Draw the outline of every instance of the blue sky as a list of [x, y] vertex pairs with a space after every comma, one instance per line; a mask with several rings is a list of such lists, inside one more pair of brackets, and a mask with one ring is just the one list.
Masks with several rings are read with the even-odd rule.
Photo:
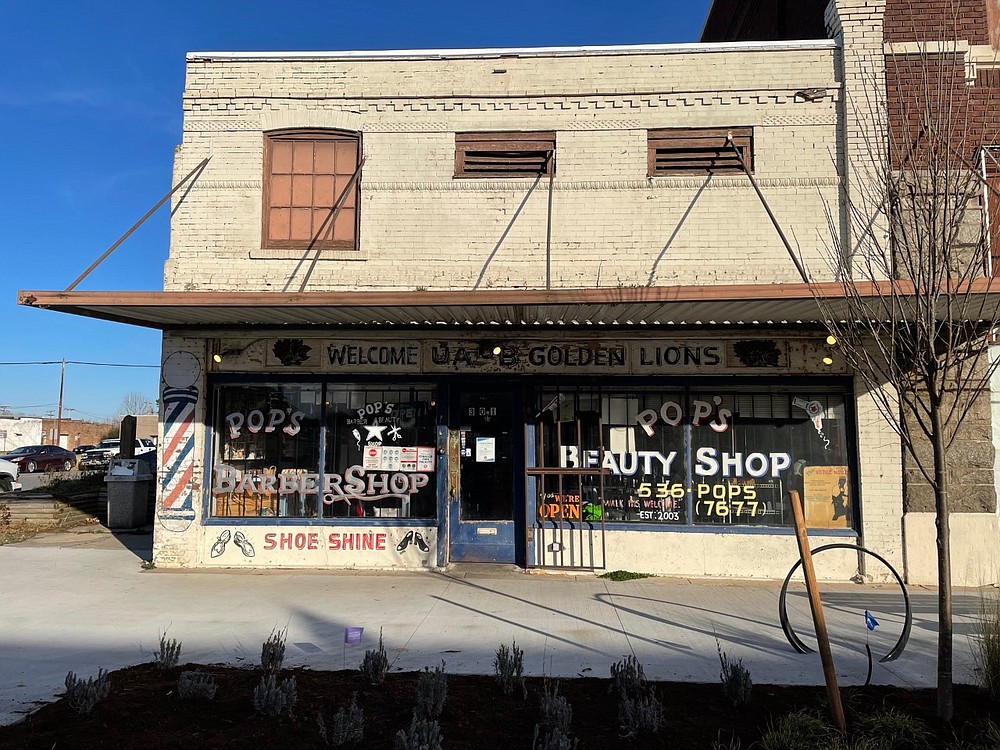
[[[180, 137], [185, 52], [194, 51], [249, 50], [334, 50], [626, 44], [692, 42], [699, 36], [710, 0], [583, 2], [509, 0], [505, 3], [465, 2], [261, 2], [257, 0], [145, 2], [34, 2], [1, 0], [0, 25], [4, 30], [0, 61], [0, 161], [5, 179], [0, 211], [2, 224], [0, 288], [1, 362], [74, 361], [157, 365], [161, 335], [156, 331], [16, 306], [17, 289], [62, 290], [171, 188], [172, 152]], [[64, 416], [91, 420], [115, 414], [127, 393], [157, 398], [158, 370], [69, 364], [65, 375]], [[168, 249], [168, 214], [165, 206], [82, 283], [78, 290], [159, 290]], [[54, 412], [58, 399], [59, 365], [0, 365], [0, 406], [34, 416]]]

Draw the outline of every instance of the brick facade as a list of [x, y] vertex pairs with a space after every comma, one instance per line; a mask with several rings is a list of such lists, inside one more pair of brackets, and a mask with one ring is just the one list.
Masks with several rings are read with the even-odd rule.
[[[264, 133], [285, 128], [328, 128], [360, 132], [365, 161], [361, 181], [359, 248], [320, 253], [306, 290], [433, 290], [545, 288], [546, 244], [551, 249], [552, 287], [567, 288], [793, 283], [800, 279], [746, 176], [647, 177], [647, 130], [675, 127], [753, 127], [755, 179], [814, 278], [835, 279], [834, 248], [851, 244], [843, 197], [859, 190], [873, 153], [860, 145], [865, 133], [886, 129], [877, 104], [884, 73], [880, 0], [841, 0], [825, 18], [839, 45], [833, 42], [537, 52], [368, 55], [306, 54], [190, 55], [184, 97], [184, 134], [174, 162], [178, 180], [208, 155], [213, 160], [191, 191], [175, 198], [164, 290], [298, 291], [311, 260], [300, 250], [263, 249], [261, 240]], [[663, 551], [662, 534], [630, 532], [609, 538], [609, 547], [622, 563], [641, 559], [644, 571], [694, 575], [782, 577], [796, 554], [789, 535], [678, 534]], [[857, 422], [862, 541], [902, 567], [900, 446], [859, 382], [855, 382], [853, 411]], [[456, 132], [554, 130], [556, 137], [554, 179], [454, 180]], [[193, 456], [192, 492], [200, 499], [210, 450], [206, 425], [209, 372], [266, 373], [263, 357], [218, 369], [211, 354], [230, 347], [247, 358], [262, 339], [223, 331], [166, 332], [163, 362], [180, 353], [197, 362], [195, 432], [186, 455]], [[202, 525], [204, 509], [196, 500], [192, 518], [157, 525], [155, 551], [157, 565], [202, 565], [220, 527]], [[838, 554], [823, 575], [843, 579], [860, 572], [856, 554]], [[686, 327], [688, 334], [725, 336], [726, 323], [702, 324]], [[830, 374], [812, 364], [799, 375]], [[781, 328], [764, 323], [766, 336]]]

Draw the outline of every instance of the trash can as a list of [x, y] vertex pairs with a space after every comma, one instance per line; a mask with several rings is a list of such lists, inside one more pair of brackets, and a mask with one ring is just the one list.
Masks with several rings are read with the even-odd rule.
[[145, 461], [135, 458], [111, 459], [105, 479], [108, 491], [108, 529], [132, 529], [141, 527], [147, 524], [147, 501], [150, 484], [153, 478]]

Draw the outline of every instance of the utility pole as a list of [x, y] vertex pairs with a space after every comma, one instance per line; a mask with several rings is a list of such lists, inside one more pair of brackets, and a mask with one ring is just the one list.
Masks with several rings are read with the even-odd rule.
[[56, 446], [60, 445], [62, 415], [63, 407], [64, 383], [66, 362], [64, 357], [61, 362], [61, 371], [59, 392], [57, 418], [56, 431], [54, 443]]

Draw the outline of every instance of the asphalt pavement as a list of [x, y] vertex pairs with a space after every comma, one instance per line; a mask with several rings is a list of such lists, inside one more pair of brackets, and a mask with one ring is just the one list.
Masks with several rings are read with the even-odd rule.
[[[259, 663], [261, 644], [275, 628], [288, 628], [286, 665], [325, 669], [356, 668], [382, 632], [393, 670], [415, 670], [445, 662], [448, 672], [491, 674], [496, 648], [514, 641], [523, 649], [526, 673], [561, 677], [608, 676], [611, 664], [632, 653], [650, 679], [710, 682], [719, 680], [718, 642], [731, 659], [741, 658], [757, 684], [823, 684], [819, 656], [795, 653], [778, 625], [779, 583], [653, 578], [617, 583], [591, 575], [535, 574], [503, 567], [469, 565], [442, 572], [143, 570], [141, 562], [150, 559], [150, 535], [113, 534], [99, 526], [78, 531], [40, 535], [21, 544], [0, 546], [4, 586], [0, 609], [0, 724], [10, 723], [61, 693], [69, 669], [82, 676], [152, 660], [161, 632], [182, 642], [182, 662], [252, 665]], [[863, 684], [867, 672], [866, 638], [877, 660], [891, 651], [902, 630], [903, 599], [897, 586], [823, 585], [823, 598], [840, 683]], [[912, 589], [913, 625], [908, 644], [898, 660], [874, 665], [872, 683], [928, 687], [935, 683], [936, 635], [936, 592], [927, 588]], [[965, 588], [955, 593], [955, 675], [959, 682], [973, 682], [970, 641], [981, 592]], [[804, 642], [815, 645], [804, 587], [795, 583], [788, 601], [789, 620]], [[345, 645], [345, 628], [364, 627], [361, 643]], [[873, 632], [864, 625], [866, 609], [880, 622]]]

